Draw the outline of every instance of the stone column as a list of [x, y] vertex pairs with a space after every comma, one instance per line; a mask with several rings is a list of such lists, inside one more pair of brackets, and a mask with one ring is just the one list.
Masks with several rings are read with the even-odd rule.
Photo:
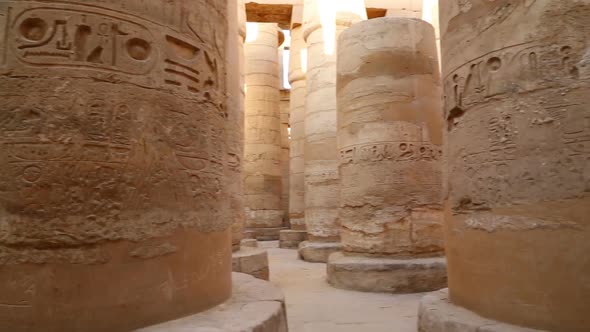
[[244, 86], [244, 44], [246, 36], [246, 14], [244, 0], [227, 0], [228, 6], [228, 35], [226, 47], [227, 52], [226, 57], [227, 69], [226, 80], [227, 84], [228, 106], [227, 113], [228, 117], [226, 133], [229, 141], [232, 143], [227, 155], [226, 170], [226, 175], [225, 179], [229, 188], [232, 226], [232, 248], [234, 252], [240, 249], [240, 242], [243, 236], [244, 220], [244, 205], [242, 173], [243, 168], [244, 124], [245, 95]]
[[291, 130], [290, 149], [290, 161], [289, 204], [289, 214], [290, 230], [283, 230], [280, 234], [280, 248], [297, 248], [299, 244], [306, 239], [304, 212], [305, 207], [304, 196], [304, 165], [303, 148], [305, 135], [304, 128], [306, 82], [304, 65], [307, 61], [306, 48], [301, 25], [291, 28], [291, 40], [289, 74], [289, 81], [291, 85], [290, 102], [290, 126]]
[[0, 186], [0, 331], [130, 331], [142, 326], [206, 310], [228, 299], [231, 291], [231, 223], [228, 190], [224, 181], [224, 163], [235, 142], [226, 142], [227, 117], [225, 75], [226, 2], [147, 2], [138, 0], [112, 1], [2, 1], [0, 10]]
[[588, 300], [590, 296], [590, 110], [590, 21], [590, 0], [576, 1], [539, 0], [506, 2], [440, 2], [443, 70], [445, 94], [447, 181], [445, 224], [449, 277], [449, 290], [424, 299], [421, 308], [421, 331], [467, 331], [486, 325], [492, 331], [528, 331], [532, 329], [573, 332], [590, 331]]
[[305, 115], [305, 143], [304, 147], [305, 169], [305, 219], [309, 240], [301, 243], [299, 253], [305, 261], [326, 262], [330, 253], [340, 250], [340, 241], [338, 216], [339, 194], [338, 159], [336, 135], [336, 41], [339, 34], [353, 24], [367, 18], [363, 0], [349, 0], [336, 2], [321, 0], [305, 0], [304, 5], [304, 13], [303, 36], [308, 46], [308, 64]]
[[342, 252], [331, 254], [328, 263], [328, 282], [336, 287], [366, 291], [404, 293], [438, 290], [446, 286], [445, 260], [443, 256], [441, 189], [442, 134], [441, 89], [434, 28], [422, 20], [410, 18], [379, 18], [356, 24], [341, 35], [338, 46], [338, 147], [340, 154], [340, 212]]
[[279, 32], [277, 24], [271, 23], [249, 23], [252, 28], [248, 30], [248, 35], [245, 49], [246, 63], [246, 90], [244, 186], [247, 236], [261, 240], [278, 240], [278, 234], [283, 225], [283, 212], [281, 202], [281, 143], [280, 128], [278, 58]]
[[[280, 114], [281, 154], [281, 167], [282, 183], [281, 201], [283, 212], [283, 218], [285, 226], [288, 226], [289, 216], [289, 151], [290, 147], [289, 132], [289, 117], [290, 91], [283, 89], [280, 92], [280, 104], [279, 106]], [[281, 64], [278, 70], [282, 71], [283, 65], [281, 60]], [[281, 85], [282, 87], [282, 80]]]

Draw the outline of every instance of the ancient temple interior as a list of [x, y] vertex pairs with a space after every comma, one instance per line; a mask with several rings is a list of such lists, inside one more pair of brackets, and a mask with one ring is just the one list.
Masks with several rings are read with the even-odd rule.
[[590, 0], [0, 0], [0, 332], [590, 332]]

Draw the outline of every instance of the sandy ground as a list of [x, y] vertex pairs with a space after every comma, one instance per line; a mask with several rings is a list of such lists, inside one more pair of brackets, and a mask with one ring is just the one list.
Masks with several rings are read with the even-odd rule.
[[325, 281], [326, 273], [326, 265], [321, 263], [308, 263], [297, 259], [297, 250], [279, 249], [276, 240], [267, 242], [259, 242], [259, 246], [267, 248], [269, 256], [271, 282], [279, 286], [285, 294], [289, 327], [290, 332], [397, 332], [417, 332], [416, 326], [418, 303], [423, 294], [396, 295], [375, 293], [366, 293], [336, 289], [332, 287]]

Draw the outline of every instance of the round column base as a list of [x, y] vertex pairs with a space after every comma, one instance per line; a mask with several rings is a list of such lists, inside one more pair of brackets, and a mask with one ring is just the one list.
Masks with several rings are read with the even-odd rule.
[[304, 241], [299, 244], [298, 252], [300, 260], [301, 259], [308, 262], [318, 262], [325, 263], [328, 261], [328, 257], [333, 253], [341, 251], [342, 247], [341, 243], [335, 242], [320, 242]]
[[242, 247], [240, 250], [232, 254], [232, 271], [247, 274], [259, 279], [265, 280], [269, 280], [269, 264], [267, 250], [249, 247]]
[[272, 241], [279, 240], [279, 232], [287, 229], [284, 227], [278, 227], [274, 228], [249, 228], [244, 231], [244, 237], [250, 239], [255, 239], [259, 241]]
[[175, 332], [192, 331], [215, 332], [241, 332], [246, 331], [269, 332], [288, 332], [284, 297], [279, 288], [268, 282], [256, 279], [251, 276], [240, 273], [232, 273], [233, 293], [231, 299], [216, 307], [201, 313], [161, 324], [137, 330], [139, 332]]
[[303, 230], [282, 230], [279, 234], [279, 247], [286, 249], [297, 249], [300, 243], [307, 240], [307, 232]]
[[327, 267], [327, 280], [332, 287], [368, 292], [414, 293], [438, 290], [447, 286], [446, 261], [445, 257], [409, 259], [378, 258], [359, 256], [350, 256], [340, 252], [330, 255]]
[[419, 308], [418, 327], [418, 332], [469, 332], [474, 331], [481, 332], [546, 332], [548, 331], [527, 328], [504, 323], [489, 319], [484, 318], [471, 311], [451, 303], [449, 297], [448, 289], [443, 289], [427, 295], [422, 298]]

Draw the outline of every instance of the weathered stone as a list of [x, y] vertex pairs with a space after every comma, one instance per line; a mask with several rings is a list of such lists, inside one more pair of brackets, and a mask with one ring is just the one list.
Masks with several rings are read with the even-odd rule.
[[[264, 229], [274, 229], [283, 226], [283, 211], [281, 203], [281, 146], [279, 100], [278, 55], [278, 28], [276, 24], [268, 23], [249, 23], [252, 29], [248, 31], [245, 50], [246, 56], [246, 93], [245, 138], [244, 193], [246, 216], [246, 228], [260, 240], [264, 239], [258, 236], [258, 231], [265, 233]], [[272, 239], [278, 239], [278, 230]]]
[[269, 280], [269, 272], [268, 255], [266, 250], [244, 246], [239, 251], [232, 253], [232, 271], [248, 274], [260, 279]]
[[303, 68], [307, 60], [307, 54], [303, 51], [306, 47], [301, 26], [292, 28], [291, 33], [291, 53], [289, 67], [289, 81], [291, 85], [290, 112], [290, 126], [291, 130], [290, 151], [290, 166], [289, 197], [289, 218], [291, 229], [298, 230], [305, 230], [305, 221], [304, 216], [305, 212], [304, 189], [304, 147], [305, 133], [304, 128], [305, 106], [306, 83], [305, 68]]
[[244, 212], [242, 171], [243, 169], [244, 123], [245, 94], [244, 87], [244, 45], [246, 34], [246, 18], [244, 0], [228, 0], [228, 37], [226, 43], [227, 54], [226, 59], [227, 72], [226, 76], [228, 117], [226, 133], [228, 138], [229, 145], [227, 153], [226, 172], [225, 180], [227, 181], [231, 209], [230, 209], [232, 224], [232, 247], [233, 251], [239, 250], [242, 237], [245, 219]]
[[242, 239], [240, 243], [241, 247], [248, 247], [257, 248], [258, 246], [258, 241], [255, 239]]
[[447, 281], [445, 259], [441, 257], [413, 259], [379, 258], [354, 255], [350, 256], [337, 252], [330, 255], [327, 267], [328, 281], [333, 287], [371, 292], [410, 293], [424, 292], [436, 290], [446, 287]]
[[230, 300], [208, 311], [162, 324], [138, 330], [136, 332], [184, 332], [188, 331], [211, 332], [288, 332], [284, 297], [279, 289], [270, 283], [242, 273], [232, 273], [233, 292]]
[[484, 318], [472, 312], [451, 303], [448, 294], [448, 289], [443, 289], [424, 296], [419, 307], [419, 321], [418, 332], [547, 332], [542, 330], [531, 329], [519, 326], [507, 324]]
[[342, 250], [342, 244], [335, 242], [322, 242], [304, 241], [299, 244], [298, 251], [299, 257], [304, 260], [310, 262], [319, 262], [326, 263], [328, 260], [328, 258], [331, 254]]
[[287, 249], [297, 249], [300, 243], [307, 240], [307, 231], [291, 230], [282, 230], [279, 235], [279, 247]]
[[[305, 168], [305, 221], [310, 241], [333, 243], [335, 247], [340, 239], [338, 217], [339, 193], [338, 158], [336, 135], [336, 40], [339, 34], [356, 22], [366, 19], [366, 13], [362, 0], [329, 3], [316, 0], [306, 0], [304, 7], [303, 37], [308, 46], [307, 65], [308, 63], [305, 115], [304, 125], [305, 131], [304, 156]], [[333, 11], [333, 22], [322, 22], [321, 15], [330, 16], [329, 11]], [[306, 251], [314, 250], [314, 246], [307, 246]], [[315, 257], [328, 257], [319, 252]], [[305, 259], [309, 254], [300, 254]]]
[[276, 228], [254, 228], [244, 231], [244, 237], [250, 239], [256, 239], [259, 241], [272, 241], [279, 240], [279, 235], [281, 231], [286, 230], [286, 227], [278, 227]]
[[448, 178], [445, 223], [450, 295], [452, 303], [485, 317], [510, 324], [554, 331], [590, 331], [588, 310], [590, 262], [590, 212], [590, 78], [588, 66], [590, 35], [590, 1], [537, 0], [533, 1], [440, 1], [443, 70], [445, 97], [444, 113], [447, 121], [445, 157]]
[[[441, 190], [442, 164], [442, 118], [440, 114], [440, 79], [434, 30], [428, 23], [417, 19], [403, 18], [380, 18], [358, 23], [341, 34], [338, 49], [338, 146], [340, 154], [340, 209], [339, 216], [343, 249], [347, 256], [332, 260], [328, 264], [328, 280], [332, 285], [367, 291], [394, 291], [402, 292], [431, 290], [445, 287], [444, 264], [430, 271], [430, 258], [443, 256]], [[419, 260], [424, 257], [423, 270], [415, 270]], [[403, 287], [402, 277], [408, 277], [407, 287]], [[399, 259], [410, 259], [406, 266]], [[370, 259], [362, 256], [387, 257]], [[405, 267], [409, 269], [407, 274], [400, 270]], [[421, 282], [414, 285], [416, 278]]]
[[[283, 213], [283, 219], [285, 226], [289, 226], [289, 199], [290, 177], [289, 173], [290, 163], [290, 157], [289, 122], [290, 112], [289, 108], [290, 100], [290, 90], [280, 90], [280, 102], [279, 106], [280, 114], [281, 153], [281, 180], [282, 178], [281, 187], [282, 188], [281, 195], [281, 206]], [[279, 72], [282, 73], [283, 62], [280, 60]], [[281, 78], [281, 87], [283, 82]], [[282, 59], [282, 53], [280, 58]]]
[[224, 171], [228, 152], [237, 147], [226, 144], [227, 114], [225, 76], [226, 1], [110, 1], [89, 0], [83, 1], [0, 1], [0, 181], [0, 331], [125, 331], [205, 310], [231, 297], [230, 262], [231, 213]]

